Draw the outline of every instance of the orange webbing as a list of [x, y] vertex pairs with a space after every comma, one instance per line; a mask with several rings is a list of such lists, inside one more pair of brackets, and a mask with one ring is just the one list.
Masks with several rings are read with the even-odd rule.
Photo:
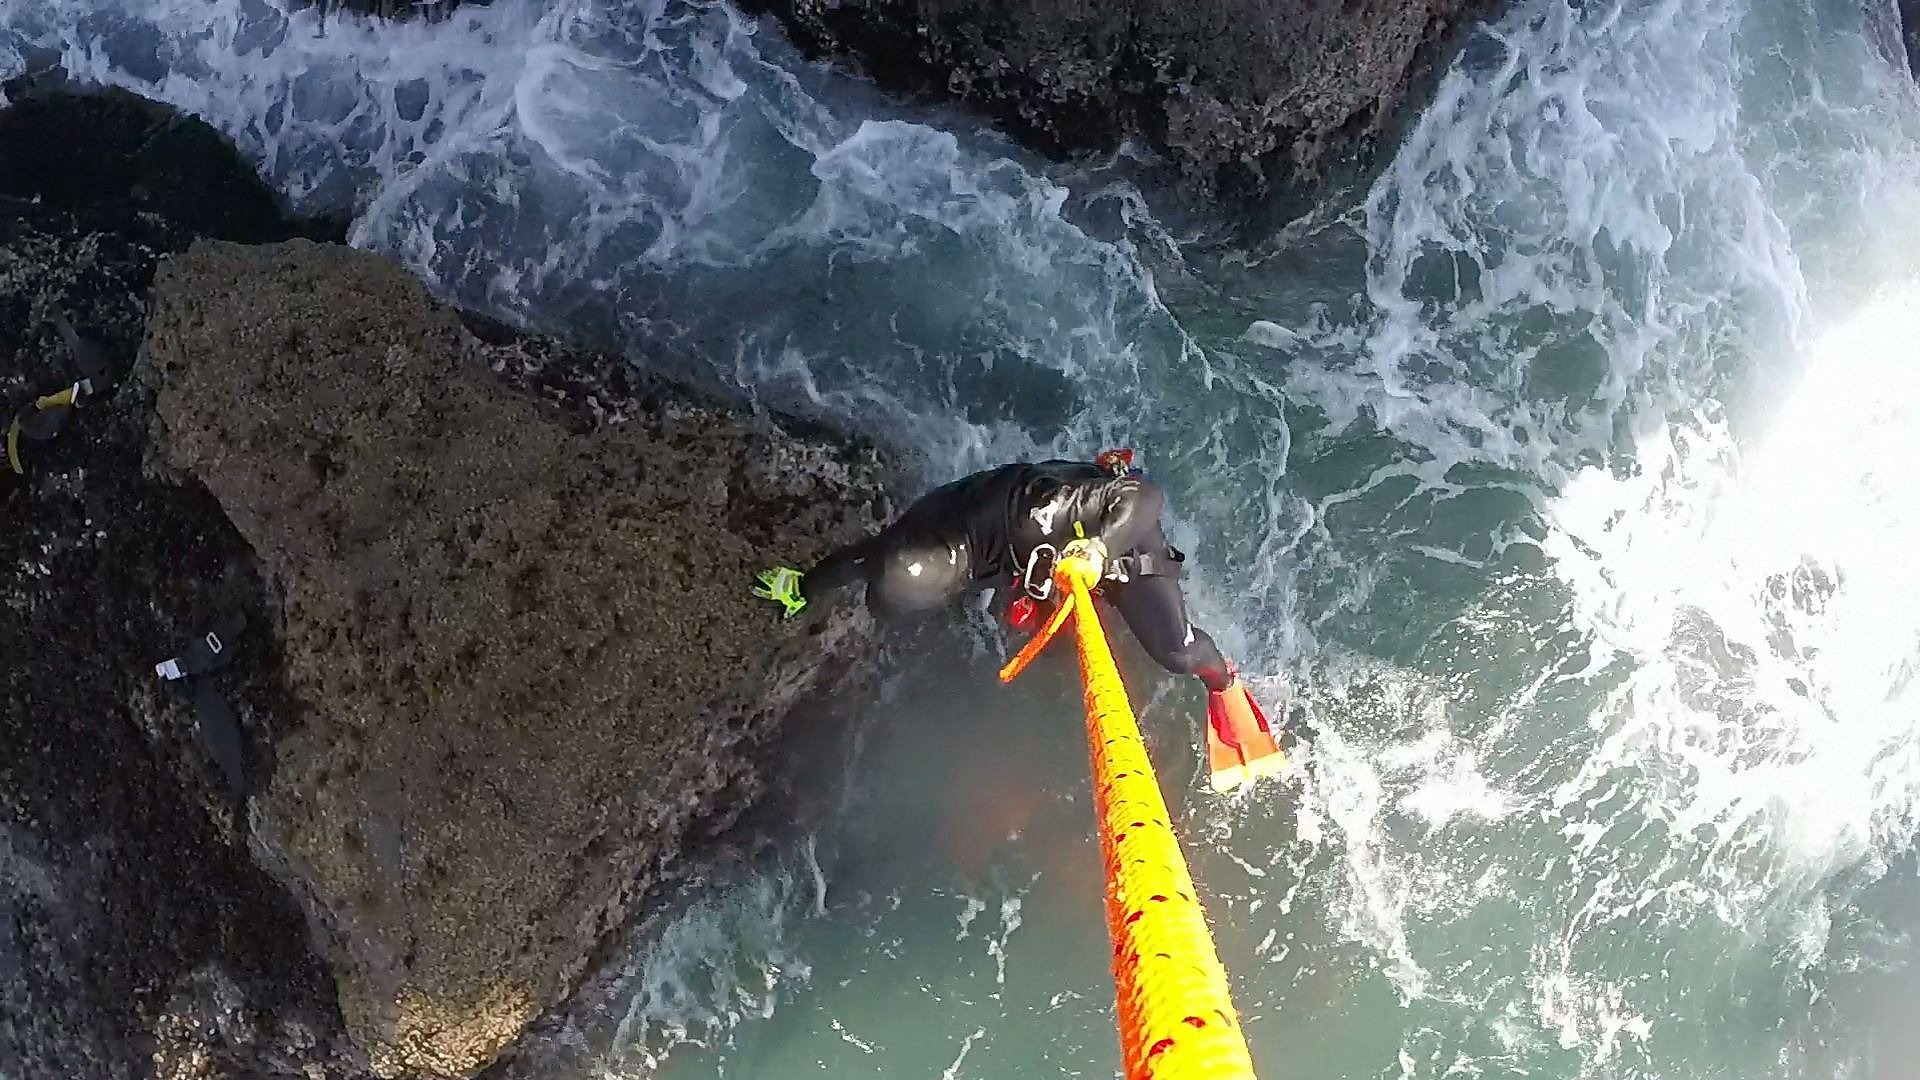
[[1122, 682], [1083, 579], [1073, 572], [1087, 569], [1064, 559], [1055, 580], [1070, 591], [1063, 606], [1073, 609], [1083, 676], [1097, 818], [1106, 873], [1107, 920], [1114, 953], [1117, 1011], [1126, 1075], [1131, 1080], [1223, 1080], [1254, 1077], [1251, 1059], [1231, 1001], [1227, 981]]
[[1000, 682], [1009, 683], [1019, 676], [1056, 636], [1074, 607], [1074, 599], [1069, 595], [1059, 604], [1042, 630], [1034, 635], [1018, 654], [999, 673]]

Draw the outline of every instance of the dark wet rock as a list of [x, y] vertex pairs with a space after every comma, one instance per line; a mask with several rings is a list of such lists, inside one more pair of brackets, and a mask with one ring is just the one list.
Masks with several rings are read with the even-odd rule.
[[[331, 978], [307, 940], [301, 906], [249, 856], [221, 768], [203, 739], [189, 691], [156, 678], [153, 668], [225, 612], [267, 613], [254, 557], [205, 489], [158, 480], [143, 469], [151, 403], [124, 381], [86, 403], [54, 439], [26, 447], [23, 478], [0, 466], [0, 654], [10, 659], [0, 677], [0, 1073], [24, 1078], [347, 1077], [362, 1075], [335, 1004]], [[206, 233], [255, 237], [296, 235], [306, 227], [276, 215], [273, 198], [201, 124], [157, 121], [159, 110], [121, 94], [31, 100], [0, 113], [0, 416], [81, 375], [58, 325], [64, 315], [120, 376], [131, 369], [144, 324], [144, 296], [158, 260]], [[268, 767], [264, 749], [289, 720], [276, 650], [269, 632], [250, 644], [249, 661], [211, 682], [245, 734], [239, 750], [255, 771]], [[187, 178], [225, 193], [221, 203], [176, 216], [196, 195], [163, 185], [142, 191], [79, 171], [137, 158], [161, 177]], [[222, 177], [209, 157], [236, 166]]]
[[1907, 67], [1910, 73], [1920, 77], [1920, 0], [1897, 0], [1897, 12], [1900, 29], [1901, 42], [1905, 50]]
[[[340, 222], [301, 222], [289, 218], [283, 201], [265, 186], [224, 136], [204, 122], [121, 90], [84, 93], [21, 93], [22, 83], [8, 87], [15, 103], [0, 112], [0, 142], [8, 151], [0, 160], [0, 192], [36, 201], [44, 207], [161, 220], [172, 232], [262, 243], [294, 236], [327, 237], [344, 232]], [[48, 72], [37, 81], [59, 85], [58, 72]]]
[[[812, 439], [658, 383], [595, 376], [591, 362], [501, 335], [431, 301], [417, 281], [381, 256], [299, 242], [269, 247], [202, 245], [164, 269], [156, 286], [145, 348], [159, 385], [157, 443], [167, 464], [206, 484], [262, 561], [280, 598], [287, 680], [304, 722], [275, 746], [275, 775], [257, 797], [256, 828], [305, 891], [349, 1028], [381, 1073], [467, 1074], [494, 1059], [538, 1012], [563, 1001], [605, 936], [624, 925], [687, 836], [735, 814], [759, 792], [758, 749], [802, 700], [834, 689], [846, 670], [820, 661], [863, 651], [869, 627], [859, 612], [783, 628], [744, 585], [774, 555], [803, 561], [876, 522], [883, 486], [878, 460], [837, 440]], [[495, 371], [528, 390], [507, 394]]]
[[775, 16], [798, 45], [811, 54], [848, 58], [881, 85], [936, 99], [954, 99], [981, 110], [1040, 148], [1055, 151], [1107, 151], [1136, 136], [1160, 150], [1197, 189], [1255, 194], [1312, 183], [1335, 158], [1365, 147], [1387, 130], [1401, 102], [1452, 32], [1496, 9], [1500, 0], [817, 0], [742, 0], [743, 8]]
[[328, 11], [345, 11], [391, 19], [420, 19], [431, 20], [444, 18], [460, 7], [472, 6], [485, 7], [492, 0], [294, 0], [293, 7], [313, 7]]

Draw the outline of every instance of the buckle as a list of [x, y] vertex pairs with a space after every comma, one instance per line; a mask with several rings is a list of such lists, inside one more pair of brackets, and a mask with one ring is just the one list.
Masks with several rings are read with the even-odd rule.
[[[1027, 595], [1037, 602], [1044, 602], [1050, 598], [1053, 590], [1053, 572], [1059, 558], [1058, 551], [1052, 545], [1043, 543], [1035, 547], [1030, 554], [1022, 578], [1022, 585]], [[1044, 572], [1036, 576], [1036, 569], [1040, 568], [1043, 555], [1046, 561]]]

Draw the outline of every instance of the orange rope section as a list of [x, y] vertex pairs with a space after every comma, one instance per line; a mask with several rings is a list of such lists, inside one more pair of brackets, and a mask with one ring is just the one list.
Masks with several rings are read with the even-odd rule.
[[1127, 1080], [1254, 1080], [1252, 1062], [1231, 999], [1227, 980], [1127, 696], [1088, 590], [1087, 567], [1081, 560], [1062, 559], [1055, 582], [1067, 595], [1050, 623], [1000, 675], [1010, 682], [1053, 636], [1068, 613], [1074, 614], [1084, 686], [1097, 818], [1106, 873], [1106, 910], [1113, 955], [1118, 1020]]
[[1033, 636], [1023, 648], [1001, 671], [999, 677], [1003, 683], [1009, 683], [1020, 675], [1055, 637], [1074, 609], [1074, 599], [1070, 594], [1067, 599], [1058, 605], [1044, 628]]

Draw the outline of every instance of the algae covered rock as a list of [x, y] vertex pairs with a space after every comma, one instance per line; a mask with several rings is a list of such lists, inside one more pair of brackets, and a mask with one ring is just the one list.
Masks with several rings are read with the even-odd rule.
[[526, 340], [434, 303], [416, 280], [383, 257], [300, 241], [259, 248], [204, 243], [161, 270], [144, 347], [157, 384], [157, 458], [209, 489], [259, 558], [279, 598], [286, 681], [302, 724], [274, 748], [274, 772], [255, 803], [255, 830], [283, 876], [303, 894], [350, 1031], [380, 1074], [469, 1074], [496, 1057], [537, 1013], [563, 999], [606, 934], [620, 926], [691, 833], [731, 819], [762, 787], [756, 751], [800, 699], [833, 691], [870, 628], [856, 611], [783, 625], [745, 587], [753, 570], [777, 559], [804, 560], [873, 523], [886, 510], [876, 457], [824, 433], [803, 434], [639, 376], [583, 377], [599, 360]]

